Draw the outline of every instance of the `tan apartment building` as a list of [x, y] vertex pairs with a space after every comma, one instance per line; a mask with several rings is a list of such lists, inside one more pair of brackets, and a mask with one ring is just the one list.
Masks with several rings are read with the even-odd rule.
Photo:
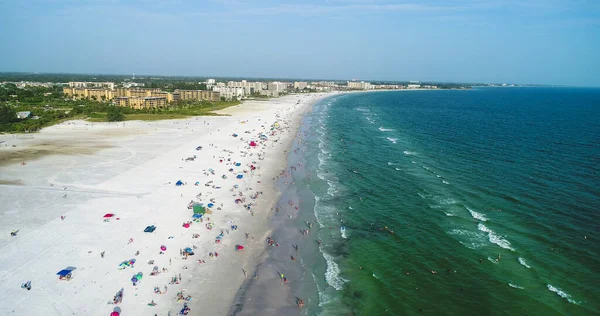
[[200, 90], [175, 90], [174, 95], [179, 95], [174, 97], [174, 99], [185, 100], [190, 100], [209, 101], [213, 102], [220, 101], [220, 93], [216, 91]]
[[109, 89], [113, 90], [115, 86], [116, 85], [112, 82], [69, 82], [68, 85], [72, 88], [94, 88]]
[[133, 96], [135, 97], [119, 97], [115, 98], [115, 103], [117, 106], [128, 107], [135, 109], [142, 109], [162, 107], [167, 107], [167, 99], [164, 97], [154, 97], [150, 96], [146, 97], [139, 97]]
[[154, 93], [158, 93], [162, 92], [160, 89], [156, 88], [136, 88], [132, 89], [124, 88], [119, 88], [115, 89], [115, 96], [118, 97], [146, 97], [153, 96]]
[[63, 87], [63, 93], [68, 97], [79, 99], [86, 99], [84, 98], [95, 99], [99, 101], [106, 100], [110, 100], [114, 98], [114, 91], [109, 89], [91, 89], [85, 88]]

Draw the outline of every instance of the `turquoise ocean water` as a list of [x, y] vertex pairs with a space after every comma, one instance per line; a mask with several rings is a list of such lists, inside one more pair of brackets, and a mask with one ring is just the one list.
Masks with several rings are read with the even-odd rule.
[[[411, 91], [364, 93], [335, 96], [321, 101], [304, 120], [290, 162], [293, 178], [293, 197], [286, 195], [278, 215], [295, 214], [290, 225], [301, 240], [299, 255], [301, 268], [293, 293], [305, 299], [308, 315], [593, 315], [600, 309], [600, 89], [554, 88], [481, 88], [467, 91]], [[298, 231], [309, 227], [307, 222], [314, 223], [307, 236]], [[295, 211], [289, 202], [297, 199], [300, 209]]]

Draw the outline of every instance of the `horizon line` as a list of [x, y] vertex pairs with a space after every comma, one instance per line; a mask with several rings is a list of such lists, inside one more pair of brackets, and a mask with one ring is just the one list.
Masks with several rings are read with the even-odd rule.
[[[534, 86], [557, 87], [590, 87], [599, 88], [600, 85], [578, 85], [556, 84], [520, 83], [516, 83], [504, 82], [500, 83], [492, 82], [472, 82], [450, 81], [420, 80], [392, 80], [370, 79], [358, 79], [354, 78], [350, 79], [336, 79], [285, 77], [263, 77], [249, 76], [245, 77], [239, 76], [216, 76], [194, 75], [169, 75], [147, 74], [140, 74], [140, 77], [150, 78], [151, 77], [174, 78], [196, 78], [219, 79], [266, 79], [306, 81], [353, 81], [378, 82], [406, 82], [415, 81], [421, 83], [461, 84], [466, 85], [504, 85]], [[125, 77], [135, 74], [115, 73], [101, 73], [67, 72], [43, 72], [21, 71], [0, 71], [0, 74], [20, 74], [43, 75], [87, 75], [110, 76], [121, 76]]]

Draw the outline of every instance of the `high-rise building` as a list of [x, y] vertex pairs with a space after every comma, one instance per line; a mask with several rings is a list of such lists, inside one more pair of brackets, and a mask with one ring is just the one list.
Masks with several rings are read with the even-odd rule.
[[218, 91], [198, 90], [175, 90], [174, 95], [178, 95], [178, 100], [191, 100], [208, 101], [215, 102], [220, 100], [220, 94]]
[[285, 90], [286, 86], [284, 83], [278, 82], [272, 82], [267, 84], [267, 90], [281, 92]]
[[348, 81], [347, 83], [347, 87], [348, 89], [367, 90], [371, 89], [371, 85], [369, 82], [359, 81], [361, 82], [355, 81]]
[[243, 88], [231, 87], [226, 87], [214, 86], [212, 91], [219, 92], [221, 97], [223, 97], [228, 100], [230, 100], [234, 98], [241, 99], [245, 94], [244, 90]]
[[308, 85], [308, 83], [306, 82], [294, 82], [294, 89], [298, 89], [300, 90], [305, 89]]

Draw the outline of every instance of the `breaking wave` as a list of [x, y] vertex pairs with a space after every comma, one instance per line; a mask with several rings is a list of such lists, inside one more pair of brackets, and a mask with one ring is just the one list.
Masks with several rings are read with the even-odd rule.
[[479, 230], [488, 234], [488, 238], [490, 242], [495, 244], [501, 247], [502, 248], [514, 251], [514, 250], [511, 246], [510, 242], [501, 236], [497, 234], [492, 230], [488, 228], [483, 224], [479, 222], [478, 227]]
[[553, 286], [549, 284], [547, 284], [547, 288], [551, 291], [555, 293], [559, 296], [567, 300], [569, 302], [578, 305], [579, 303], [572, 299], [570, 294], [567, 293], [558, 288]]
[[465, 206], [466, 209], [468, 210], [472, 217], [476, 219], [484, 222], [488, 220], [485, 216], [485, 214], [479, 213], [470, 209], [470, 208]]
[[531, 268], [526, 262], [523, 258], [519, 257], [518, 259], [519, 263], [529, 269]]
[[326, 259], [327, 266], [325, 274], [325, 281], [334, 288], [339, 291], [343, 289], [344, 285], [347, 281], [339, 276], [340, 270], [339, 266], [335, 263], [334, 258], [330, 255], [324, 252], [322, 256]]

